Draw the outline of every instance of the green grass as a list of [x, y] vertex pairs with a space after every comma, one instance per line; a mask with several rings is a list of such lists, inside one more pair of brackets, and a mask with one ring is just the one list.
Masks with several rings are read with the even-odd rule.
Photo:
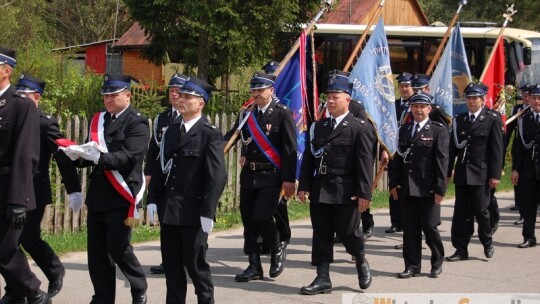
[[[78, 232], [57, 234], [45, 233], [42, 238], [51, 245], [55, 252], [59, 255], [71, 252], [82, 251], [86, 251], [87, 238], [86, 229]], [[239, 212], [229, 211], [218, 215], [214, 228], [215, 231], [225, 230], [242, 226], [241, 218]], [[159, 228], [151, 226], [139, 226], [133, 229], [132, 238], [132, 243], [137, 243], [142, 242], [159, 240]], [[295, 199], [289, 201], [288, 209], [290, 221], [309, 217], [309, 204], [303, 204]], [[376, 191], [373, 195], [371, 209], [388, 208], [388, 197], [389, 193], [386, 191]], [[510, 169], [506, 169], [498, 188], [498, 192], [508, 191], [512, 190], [513, 186], [510, 180]], [[454, 197], [454, 185], [450, 183], [445, 198], [450, 198]]]

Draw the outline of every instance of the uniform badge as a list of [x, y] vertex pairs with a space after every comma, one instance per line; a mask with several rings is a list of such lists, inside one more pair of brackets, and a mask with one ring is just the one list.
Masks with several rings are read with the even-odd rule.
[[[479, 119], [480, 122], [484, 120], [484, 116], [480, 116]], [[495, 114], [494, 116], [496, 116]]]
[[348, 125], [348, 121], [345, 121], [342, 123], [343, 127], [344, 127]]
[[266, 124], [266, 130], [267, 130], [265, 134], [268, 136], [269, 134], [270, 136], [271, 124]]
[[7, 100], [4, 99], [0, 100], [0, 107], [1, 107], [5, 106], [6, 102], [6, 101]]

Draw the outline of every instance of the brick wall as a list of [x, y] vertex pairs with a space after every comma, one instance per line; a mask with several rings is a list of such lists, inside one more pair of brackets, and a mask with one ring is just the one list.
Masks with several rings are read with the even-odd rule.
[[123, 51], [123, 67], [122, 69], [124, 74], [127, 74], [145, 83], [154, 83], [158, 85], [163, 85], [164, 83], [162, 72], [162, 67], [153, 64], [144, 59], [141, 58], [141, 51]]

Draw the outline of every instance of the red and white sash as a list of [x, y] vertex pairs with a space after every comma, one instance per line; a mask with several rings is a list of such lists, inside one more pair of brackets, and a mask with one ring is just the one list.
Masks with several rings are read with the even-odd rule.
[[[116, 191], [130, 203], [128, 218], [133, 218], [138, 219], [139, 215], [136, 206], [142, 199], [145, 189], [144, 176], [142, 176], [142, 186], [138, 193], [134, 196], [128, 186], [121, 174], [116, 170], [103, 170], [106, 176], [113, 186]], [[91, 140], [97, 143], [108, 152], [107, 146], [104, 137], [104, 116], [107, 112], [98, 112], [93, 116], [90, 127], [91, 136]]]

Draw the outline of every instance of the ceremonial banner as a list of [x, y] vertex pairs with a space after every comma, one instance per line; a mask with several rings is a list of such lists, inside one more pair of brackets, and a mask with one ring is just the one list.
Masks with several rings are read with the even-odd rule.
[[500, 38], [496, 43], [494, 53], [490, 62], [487, 63], [485, 70], [483, 74], [485, 76], [481, 80], [489, 89], [486, 95], [485, 103], [488, 108], [493, 108], [494, 104], [502, 102], [502, 106], [498, 107], [499, 112], [503, 115], [503, 123], [506, 121], [505, 115], [504, 96], [500, 93], [504, 93], [505, 73], [504, 39]]
[[453, 30], [451, 37], [435, 70], [430, 81], [429, 86], [435, 98], [435, 104], [439, 105], [449, 117], [457, 115], [467, 111], [464, 96], [464, 89], [472, 80], [467, 57], [459, 23], [457, 23]]
[[305, 139], [306, 121], [305, 117], [307, 106], [306, 75], [306, 35], [304, 31], [300, 38], [300, 48], [286, 65], [275, 81], [275, 93], [281, 103], [290, 108], [293, 113], [296, 128], [297, 142], [297, 179], [300, 169], [301, 160], [305, 145]]
[[374, 122], [379, 140], [392, 156], [397, 148], [397, 122], [395, 110], [395, 98], [392, 71], [390, 66], [389, 51], [382, 16], [356, 64], [353, 69], [349, 78], [353, 85], [352, 99], [360, 101], [363, 103], [370, 118]]

